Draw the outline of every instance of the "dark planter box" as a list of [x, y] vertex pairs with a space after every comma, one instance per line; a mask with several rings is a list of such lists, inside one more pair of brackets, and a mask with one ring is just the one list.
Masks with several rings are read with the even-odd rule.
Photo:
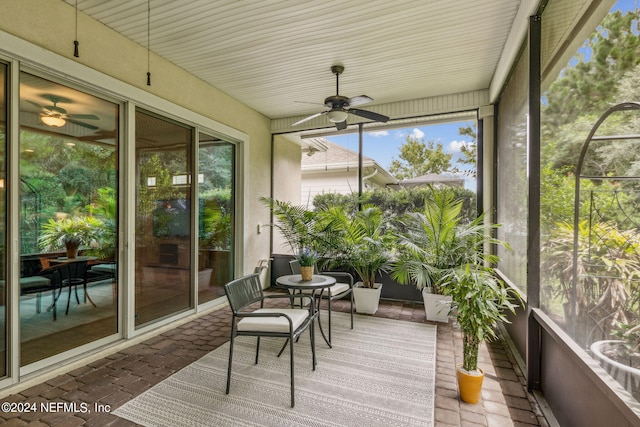
[[390, 278], [389, 273], [383, 273], [375, 278], [377, 282], [383, 283], [381, 298], [385, 299], [407, 301], [418, 302], [423, 303], [422, 293], [413, 285], [402, 285]]
[[[417, 290], [415, 286], [409, 285], [401, 285], [390, 278], [388, 273], [384, 273], [376, 277], [376, 282], [383, 283], [381, 298], [385, 299], [418, 302], [423, 302], [421, 292]], [[271, 265], [271, 286], [276, 287], [276, 279], [281, 276], [291, 274], [291, 270], [288, 262], [294, 259], [293, 255], [279, 254], [273, 254]], [[358, 280], [357, 276], [353, 276], [356, 283]]]

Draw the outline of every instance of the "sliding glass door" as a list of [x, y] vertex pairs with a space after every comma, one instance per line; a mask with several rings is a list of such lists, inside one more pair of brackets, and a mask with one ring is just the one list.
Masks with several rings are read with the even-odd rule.
[[198, 201], [199, 205], [198, 235], [199, 239], [198, 280], [198, 299], [199, 303], [207, 302], [224, 295], [224, 284], [233, 279], [234, 251], [234, 203], [235, 145], [215, 137], [203, 133], [199, 135], [198, 171], [199, 183]]
[[191, 211], [191, 178], [192, 170], [191, 153], [192, 129], [171, 120], [138, 110], [136, 116], [135, 165], [136, 169], [135, 272], [135, 327], [143, 325], [190, 308], [191, 304], [191, 240], [192, 234]]
[[20, 72], [19, 210], [20, 258], [20, 279], [17, 288], [20, 294], [19, 319], [21, 350], [21, 362], [23, 366], [117, 333], [118, 329], [118, 286], [116, 274], [118, 175], [118, 139], [119, 105], [84, 92], [25, 72]]

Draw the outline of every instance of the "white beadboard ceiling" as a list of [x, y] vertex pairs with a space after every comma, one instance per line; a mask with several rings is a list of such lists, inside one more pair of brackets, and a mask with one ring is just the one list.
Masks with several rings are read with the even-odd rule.
[[[272, 119], [297, 117], [325, 110], [322, 104], [326, 96], [335, 95], [335, 77], [329, 69], [334, 64], [344, 65], [345, 70], [340, 79], [340, 94], [349, 97], [365, 94], [375, 99], [364, 108], [418, 99], [489, 89], [500, 64], [519, 47], [512, 39], [525, 30], [527, 13], [535, 2], [531, 0], [201, 0], [106, 0], [77, 0], [77, 10], [90, 16], [134, 41], [154, 52]], [[150, 8], [149, 38], [147, 32], [148, 4]], [[75, 8], [76, 0], [64, 0]]]

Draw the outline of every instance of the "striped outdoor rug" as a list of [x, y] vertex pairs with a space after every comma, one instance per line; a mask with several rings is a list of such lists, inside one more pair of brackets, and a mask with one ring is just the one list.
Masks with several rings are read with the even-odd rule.
[[311, 354], [308, 335], [304, 334], [295, 346], [296, 408], [290, 408], [289, 361], [287, 349], [279, 359], [276, 355], [284, 341], [280, 339], [262, 339], [259, 365], [254, 365], [255, 338], [239, 337], [236, 342], [230, 395], [225, 394], [229, 342], [218, 348], [117, 409], [116, 415], [146, 426], [176, 427], [181, 426], [369, 426], [433, 426], [436, 334], [436, 327], [431, 325], [356, 315], [354, 330], [349, 329], [349, 314], [335, 312], [333, 316], [333, 348], [329, 349], [316, 328], [316, 346], [318, 361], [316, 371], [311, 370]]

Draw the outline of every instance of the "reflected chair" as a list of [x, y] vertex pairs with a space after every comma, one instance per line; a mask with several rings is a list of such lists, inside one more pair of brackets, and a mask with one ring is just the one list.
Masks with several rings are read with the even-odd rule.
[[278, 337], [288, 339], [278, 356], [282, 353], [288, 342], [290, 349], [291, 408], [295, 406], [294, 377], [294, 344], [300, 335], [308, 328], [310, 336], [312, 355], [312, 367], [315, 371], [316, 361], [314, 327], [314, 322], [316, 315], [313, 298], [306, 296], [310, 301], [309, 308], [264, 308], [264, 302], [269, 299], [285, 298], [289, 300], [289, 295], [264, 295], [258, 274], [254, 273], [229, 282], [224, 287], [232, 312], [231, 332], [226, 390], [226, 394], [229, 394], [233, 359], [234, 341], [236, 336], [257, 336], [255, 363], [258, 364], [260, 337]]
[[67, 305], [65, 314], [68, 315], [70, 305], [72, 289], [73, 288], [77, 304], [80, 304], [77, 288], [79, 286], [83, 286], [84, 296], [84, 301], [86, 304], [87, 300], [96, 308], [96, 305], [89, 296], [87, 290], [87, 275], [88, 265], [86, 260], [78, 260], [76, 261], [67, 261], [60, 265], [62, 274], [62, 282], [60, 291], [58, 295], [58, 299], [62, 292], [62, 288], [68, 287], [68, 294]]
[[[353, 292], [354, 280], [352, 275], [346, 272], [328, 271], [324, 271], [318, 272], [317, 266], [314, 266], [314, 274], [319, 274], [332, 277], [336, 279], [336, 283], [323, 292], [321, 296], [322, 298], [327, 300], [328, 308], [329, 342], [332, 342], [331, 337], [331, 302], [336, 299], [341, 299], [347, 296], [350, 296], [350, 305], [351, 329], [353, 329], [354, 321], [354, 307]], [[299, 274], [301, 273], [299, 260], [291, 260], [290, 263], [292, 274]], [[320, 307], [320, 301], [318, 301], [318, 310]]]
[[[53, 309], [53, 321], [57, 320], [56, 299], [56, 293], [60, 290], [62, 277], [61, 272], [58, 268], [51, 267], [41, 259], [38, 262], [40, 269], [38, 269], [34, 266], [31, 270], [22, 268], [21, 269], [34, 275], [23, 276], [19, 278], [20, 292], [20, 296], [36, 294], [36, 312], [41, 313], [41, 302], [43, 292], [52, 291], [52, 304], [46, 311]], [[0, 286], [4, 286], [4, 281], [0, 279]]]

